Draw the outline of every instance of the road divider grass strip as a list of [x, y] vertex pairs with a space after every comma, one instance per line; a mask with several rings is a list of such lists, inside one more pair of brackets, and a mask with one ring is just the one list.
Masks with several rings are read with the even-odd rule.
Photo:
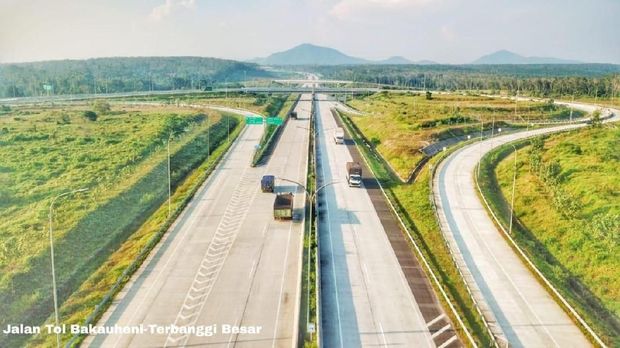
[[[304, 247], [304, 256], [302, 269], [301, 288], [302, 289], [301, 312], [299, 326], [300, 340], [299, 338], [300, 346], [307, 348], [314, 348], [319, 347], [320, 331], [320, 320], [319, 313], [320, 309], [319, 284], [320, 278], [318, 260], [318, 237], [317, 231], [318, 226], [315, 217], [318, 211], [315, 205], [312, 210], [308, 209], [305, 210]], [[315, 149], [314, 102], [311, 108], [311, 118], [309, 136], [307, 176], [306, 180], [308, 192], [314, 192], [316, 185], [316, 162]], [[308, 324], [314, 324], [316, 332], [311, 335], [308, 331]], [[315, 204], [316, 201], [311, 201], [310, 204]]]

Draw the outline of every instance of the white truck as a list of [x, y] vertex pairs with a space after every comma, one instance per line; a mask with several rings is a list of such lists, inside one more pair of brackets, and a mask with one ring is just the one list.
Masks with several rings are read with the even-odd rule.
[[362, 181], [362, 168], [359, 162], [346, 162], [346, 176], [349, 187], [361, 187]]
[[338, 128], [336, 128], [334, 132], [334, 140], [336, 144], [344, 144], [344, 129], [340, 127]]

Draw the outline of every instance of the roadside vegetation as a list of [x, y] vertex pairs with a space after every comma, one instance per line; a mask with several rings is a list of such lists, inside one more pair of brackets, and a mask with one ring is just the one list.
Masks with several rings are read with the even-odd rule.
[[[0, 118], [0, 250], [0, 327], [12, 322], [39, 325], [53, 312], [49, 255], [48, 224], [47, 219], [51, 198], [63, 192], [84, 187], [89, 188], [89, 192], [64, 198], [55, 205], [54, 232], [58, 291], [61, 304], [130, 236], [152, 215], [167, 198], [167, 161], [165, 145], [171, 133], [171, 162], [173, 191], [191, 173], [226, 136], [226, 126], [237, 126], [239, 119], [210, 111], [155, 106], [138, 108], [111, 106], [104, 101], [85, 104], [60, 106], [16, 107]], [[21, 345], [28, 336], [0, 337], [1, 345]], [[87, 307], [73, 308], [68, 311], [93, 311], [92, 302]], [[104, 277], [111, 279], [119, 273], [107, 273]]]
[[[424, 94], [415, 93], [399, 94], [390, 94], [384, 92], [364, 97], [359, 97], [348, 101], [349, 105], [363, 113], [363, 115], [349, 115], [362, 132], [402, 178], [407, 178], [411, 172], [424, 157], [421, 149], [436, 141], [470, 134], [474, 137], [479, 134], [482, 120], [484, 129], [501, 128], [512, 122], [523, 123], [534, 120], [563, 119], [570, 117], [571, 109], [546, 102], [520, 101], [516, 103], [507, 99], [485, 97], [476, 95], [442, 94], [432, 93], [429, 98]], [[578, 117], [584, 115], [579, 111], [574, 110], [573, 117]]]
[[[615, 126], [599, 127], [521, 142], [518, 154], [513, 237], [542, 272], [607, 342], [611, 346], [620, 346], [620, 239], [620, 157], [616, 148], [620, 141], [620, 129]], [[480, 185], [483, 193], [504, 225], [508, 227], [514, 168], [514, 153], [511, 146], [503, 146], [485, 157], [481, 169]]]

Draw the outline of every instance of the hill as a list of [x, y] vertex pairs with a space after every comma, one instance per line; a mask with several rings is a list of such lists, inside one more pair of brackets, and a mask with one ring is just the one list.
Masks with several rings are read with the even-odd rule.
[[245, 78], [268, 77], [272, 75], [255, 64], [222, 59], [199, 57], [115, 57], [81, 60], [66, 60], [25, 63], [0, 64], [0, 97], [12, 97], [33, 96], [45, 94], [44, 85], [51, 86], [50, 94], [70, 94], [97, 93], [201, 88], [225, 81], [239, 81]]
[[416, 64], [421, 65], [436, 64], [435, 62], [424, 60], [415, 62], [401, 56], [395, 56], [382, 60], [371, 60], [350, 56], [332, 48], [305, 43], [284, 51], [272, 54], [265, 58], [259, 58], [251, 60], [250, 62], [266, 65], [361, 65], [401, 65]]
[[363, 59], [349, 56], [333, 48], [323, 47], [310, 44], [302, 44], [288, 50], [280, 52], [274, 53], [265, 58], [260, 58], [252, 61], [264, 65], [343, 65], [364, 64], [369, 62]]
[[584, 63], [579, 61], [547, 57], [527, 57], [505, 50], [501, 50], [496, 52], [483, 56], [472, 62], [471, 64], [485, 64], [489, 65], [512, 64], [577, 64]]
[[392, 64], [396, 65], [401, 64], [414, 64], [414, 62], [404, 57], [400, 56], [393, 56], [387, 59], [378, 61], [377, 63], [382, 64]]

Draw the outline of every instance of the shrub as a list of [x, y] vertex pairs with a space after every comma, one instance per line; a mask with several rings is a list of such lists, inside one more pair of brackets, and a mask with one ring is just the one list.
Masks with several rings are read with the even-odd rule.
[[93, 108], [97, 113], [102, 114], [107, 114], [109, 111], [110, 113], [111, 108], [109, 103], [103, 100], [95, 100], [93, 104]]
[[83, 115], [82, 116], [88, 120], [91, 121], [96, 121], [98, 116], [96, 115], [98, 114], [93, 111], [89, 111], [84, 111]]

